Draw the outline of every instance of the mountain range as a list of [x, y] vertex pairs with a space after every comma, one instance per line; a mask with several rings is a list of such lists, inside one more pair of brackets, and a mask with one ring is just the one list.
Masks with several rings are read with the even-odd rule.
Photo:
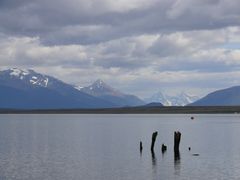
[[0, 108], [5, 109], [76, 109], [80, 108], [84, 109], [101, 108], [112, 108], [142, 106], [148, 107], [172, 106], [225, 106], [232, 105], [230, 106], [240, 105], [240, 86], [233, 87], [216, 91], [213, 92], [200, 99], [196, 96], [189, 95], [184, 92], [176, 96], [172, 96], [159, 92], [144, 101], [134, 95], [126, 94], [117, 90], [106, 84], [106, 83], [99, 79], [92, 84], [86, 87], [71, 85], [51, 76], [41, 74], [34, 71], [15, 68], [0, 71]]
[[188, 105], [191, 106], [236, 106], [240, 105], [240, 86], [235, 86], [233, 87], [232, 87], [215, 91], [196, 101]]
[[149, 103], [154, 102], [159, 102], [163, 104], [165, 106], [184, 106], [188, 104], [192, 103], [199, 99], [199, 97], [198, 96], [190, 95], [186, 93], [183, 92], [179, 94], [172, 96], [174, 95], [171, 95], [165, 94], [160, 91], [158, 92], [150, 97], [151, 98], [146, 98], [145, 101]]
[[[135, 96], [130, 95], [126, 95], [122, 93], [116, 94], [116, 100], [112, 100], [114, 96], [115, 90], [98, 79], [94, 84], [90, 86], [95, 89], [94, 94], [87, 92], [88, 87], [83, 89], [66, 83], [53, 77], [41, 74], [36, 72], [32, 70], [26, 70], [15, 68], [11, 68], [11, 69], [0, 71], [0, 108], [27, 109], [49, 109], [92, 108], [109, 108], [125, 106], [130, 106], [141, 105], [145, 103]], [[105, 91], [110, 94], [104, 99]], [[128, 97], [128, 100], [123, 100]], [[103, 90], [98, 92], [97, 90]], [[114, 91], [111, 94], [110, 91]], [[112, 99], [106, 99], [111, 97]], [[132, 97], [133, 101], [130, 101]]]

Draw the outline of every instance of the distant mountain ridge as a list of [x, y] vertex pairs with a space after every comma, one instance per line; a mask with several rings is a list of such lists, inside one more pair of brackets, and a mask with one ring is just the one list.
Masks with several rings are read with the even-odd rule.
[[166, 95], [161, 92], [156, 93], [150, 98], [146, 99], [146, 103], [136, 96], [123, 93], [113, 88], [101, 80], [99, 79], [89, 86], [85, 87], [68, 84], [62, 81], [50, 76], [38, 73], [33, 70], [20, 69], [16, 68], [11, 68], [11, 69], [0, 71], [0, 108], [11, 109], [75, 109], [110, 108], [123, 107], [146, 106], [166, 106], [186, 106], [184, 105], [193, 106], [240, 106], [240, 86], [236, 86], [229, 88], [215, 91], [200, 99], [196, 96], [189, 95], [185, 93], [182, 93], [175, 96]]
[[[0, 108], [27, 109], [58, 109], [87, 108], [109, 108], [127, 106], [132, 106], [144, 104], [138, 97], [131, 95], [126, 95], [112, 88], [99, 79], [93, 85], [84, 88], [80, 86], [74, 86], [66, 83], [53, 77], [46, 75], [41, 74], [34, 71], [25, 69], [11, 68], [11, 69], [0, 71]], [[86, 91], [89, 87], [90, 91]]]
[[193, 103], [189, 104], [189, 106], [239, 106], [240, 104], [240, 86], [236, 86], [232, 87], [215, 91], [209, 94]]
[[94, 96], [113, 95], [111, 96], [124, 96], [124, 94], [113, 88], [108, 85], [100, 79], [99, 79], [94, 82], [94, 83], [89, 86], [81, 88], [80, 91], [87, 93]]
[[164, 94], [160, 91], [159, 92], [153, 95], [149, 98], [145, 99], [145, 101], [149, 103], [154, 102], [159, 102], [163, 104], [165, 106], [184, 106], [197, 100], [199, 97], [191, 95], [189, 95], [183, 92], [179, 94], [174, 96], [170, 95]]
[[99, 79], [92, 84], [91, 85], [80, 89], [80, 91], [96, 97], [103, 99], [105, 99], [115, 104], [119, 107], [130, 106], [137, 106], [144, 105], [145, 103], [144, 101], [133, 95], [125, 94], [111, 87], [101, 80]]
[[28, 109], [47, 109], [51, 108], [55, 109], [60, 108], [93, 108], [112, 107], [117, 106], [112, 103], [89, 95], [85, 93], [79, 91], [72, 86], [57, 79], [50, 76], [40, 74], [32, 70], [24, 70], [16, 68], [11, 68], [11, 69], [0, 71], [0, 108], [5, 108]]

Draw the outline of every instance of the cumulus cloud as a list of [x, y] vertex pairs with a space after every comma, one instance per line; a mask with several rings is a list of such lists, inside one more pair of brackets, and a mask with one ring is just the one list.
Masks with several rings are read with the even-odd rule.
[[110, 0], [50, 0], [23, 0], [19, 1], [9, 0], [1, 0], [0, 5], [0, 69], [14, 66], [32, 68], [44, 73], [52, 75], [74, 84], [87, 85], [99, 77], [121, 90], [144, 96], [153, 93], [159, 88], [193, 90], [199, 93], [223, 87], [240, 84], [238, 80], [240, 65], [240, 20], [240, 2], [233, 0], [204, 0], [200, 1], [192, 0], [120, 0], [116, 1]]

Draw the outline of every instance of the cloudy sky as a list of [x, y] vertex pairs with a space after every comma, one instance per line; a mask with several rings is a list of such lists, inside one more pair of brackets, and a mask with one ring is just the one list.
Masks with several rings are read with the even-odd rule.
[[100, 78], [114, 87], [124, 92], [136, 94], [143, 98], [147, 97], [160, 90], [170, 93], [174, 93], [184, 91], [192, 94], [203, 95], [214, 90], [240, 84], [240, 0], [235, 0], [0, 0], [0, 68], [5, 69], [11, 67], [30, 68], [42, 73], [48, 74], [70, 83], [85, 86]]

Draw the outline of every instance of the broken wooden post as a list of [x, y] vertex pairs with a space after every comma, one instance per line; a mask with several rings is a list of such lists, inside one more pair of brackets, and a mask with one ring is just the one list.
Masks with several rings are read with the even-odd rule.
[[158, 135], [158, 132], [157, 131], [153, 133], [152, 136], [151, 149], [152, 153], [154, 151], [154, 147], [157, 135]]
[[179, 147], [181, 138], [181, 134], [178, 130], [177, 132], [174, 132], [174, 152], [177, 153], [179, 152]]
[[163, 144], [162, 145], [162, 148], [161, 149], [163, 154], [167, 149], [167, 146]]
[[142, 152], [143, 146], [142, 145], [142, 141], [140, 141], [140, 152]]

